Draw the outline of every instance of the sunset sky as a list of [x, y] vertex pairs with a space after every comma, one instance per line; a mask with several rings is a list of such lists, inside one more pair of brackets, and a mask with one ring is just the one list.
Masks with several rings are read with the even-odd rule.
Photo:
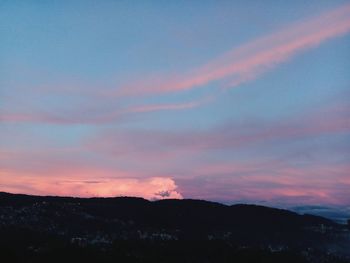
[[41, 195], [98, 196], [139, 196], [150, 199], [173, 198], [195, 198], [231, 203], [242, 202], [276, 204], [303, 204], [350, 205], [350, 1], [272, 1], [32, 1], [0, 0], [0, 191]]

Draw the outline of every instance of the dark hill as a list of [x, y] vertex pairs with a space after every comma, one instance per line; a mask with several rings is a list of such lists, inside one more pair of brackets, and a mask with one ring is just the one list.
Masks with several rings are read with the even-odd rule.
[[156, 227], [176, 229], [189, 228], [204, 228], [207, 230], [244, 228], [266, 230], [279, 230], [277, 231], [301, 229], [307, 227], [314, 227], [322, 225], [329, 227], [333, 227], [337, 225], [329, 220], [318, 216], [302, 215], [286, 210], [254, 205], [236, 205], [228, 206], [218, 203], [200, 200], [169, 200], [149, 201], [141, 198], [127, 197], [103, 198], [79, 198], [63, 197], [41, 196], [19, 195], [4, 193], [0, 193], [0, 207], [11, 207], [20, 211], [24, 209], [40, 210], [44, 210], [55, 219], [59, 219], [58, 214], [64, 211], [65, 215], [69, 214], [73, 217], [83, 214], [106, 220], [118, 219], [124, 221], [132, 220], [134, 224], [146, 227]]
[[[0, 245], [7, 246], [17, 246], [23, 249], [42, 249], [49, 244], [49, 252], [55, 246], [77, 246], [81, 249], [88, 247], [110, 249], [116, 244], [138, 244], [142, 242], [143, 246], [166, 246], [169, 250], [173, 246], [180, 247], [189, 242], [208, 245], [208, 242], [220, 242], [219, 249], [239, 248], [257, 248], [270, 251], [310, 251], [322, 251], [327, 254], [330, 248], [337, 253], [342, 250], [342, 245], [338, 250], [337, 245], [345, 241], [349, 232], [345, 232], [344, 227], [322, 217], [307, 215], [300, 215], [291, 211], [253, 205], [235, 205], [229, 206], [218, 203], [199, 200], [168, 200], [150, 201], [140, 198], [125, 197], [107, 198], [81, 198], [42, 196], [19, 195], [0, 192]], [[132, 246], [131, 250], [136, 249]]]

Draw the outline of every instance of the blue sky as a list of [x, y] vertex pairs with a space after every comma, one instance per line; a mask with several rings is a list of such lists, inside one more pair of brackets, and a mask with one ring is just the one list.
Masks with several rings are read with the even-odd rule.
[[[152, 199], [161, 191], [168, 191], [171, 198], [196, 198], [234, 202], [238, 200], [278, 202], [289, 204], [348, 204], [350, 183], [349, 178], [349, 85], [350, 7], [348, 1], [295, 1], [290, 3], [271, 1], [218, 1], [178, 1], [174, 2], [152, 1], [132, 3], [125, 1], [0, 1], [0, 30], [2, 38], [0, 45], [0, 146], [0, 190], [36, 194], [93, 196], [136, 195]], [[93, 179], [97, 184], [86, 183]]]

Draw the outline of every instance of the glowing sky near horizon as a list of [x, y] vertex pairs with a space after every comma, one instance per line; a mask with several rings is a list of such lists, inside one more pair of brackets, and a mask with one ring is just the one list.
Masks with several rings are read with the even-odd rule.
[[127, 1], [0, 1], [0, 191], [41, 195], [82, 196], [139, 196], [149, 199], [176, 198], [196, 198], [231, 203], [239, 202], [262, 203], [273, 205], [308, 204], [350, 205], [350, 1], [280, 1], [141, 1], [134, 3]]

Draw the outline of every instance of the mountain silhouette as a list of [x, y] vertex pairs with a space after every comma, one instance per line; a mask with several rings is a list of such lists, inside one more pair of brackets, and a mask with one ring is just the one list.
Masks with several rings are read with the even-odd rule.
[[[185, 250], [193, 260], [188, 262], [229, 262], [227, 258], [214, 258], [210, 261], [200, 261], [199, 259], [207, 258], [212, 249], [218, 249], [229, 258], [236, 259], [240, 253], [253, 250], [255, 255], [265, 255], [269, 259], [279, 253], [284, 260], [295, 258], [295, 262], [317, 262], [320, 258], [327, 261], [331, 254], [333, 260], [346, 260], [348, 255], [346, 247], [350, 244], [349, 232], [345, 225], [340, 225], [323, 217], [311, 215], [302, 215], [286, 210], [254, 205], [239, 204], [230, 206], [202, 200], [174, 200], [170, 199], [153, 201], [132, 197], [98, 198], [81, 198], [21, 195], [0, 192], [0, 245], [8, 257], [17, 258], [17, 262], [28, 262], [18, 255], [28, 255], [33, 258], [33, 262], [44, 260], [47, 255], [56, 255], [58, 249], [69, 255], [78, 251], [93, 251], [106, 261], [132, 254], [128, 259], [124, 258], [124, 262], [143, 262], [152, 261], [158, 252], [148, 255], [153, 250], [167, 255], [175, 249]], [[117, 255], [113, 254], [121, 246], [124, 250]], [[174, 262], [187, 261], [186, 255]], [[86, 262], [94, 262], [90, 256]], [[249, 262], [243, 257], [242, 262]], [[138, 261], [138, 253], [142, 258]], [[192, 246], [193, 250], [186, 250]]]

